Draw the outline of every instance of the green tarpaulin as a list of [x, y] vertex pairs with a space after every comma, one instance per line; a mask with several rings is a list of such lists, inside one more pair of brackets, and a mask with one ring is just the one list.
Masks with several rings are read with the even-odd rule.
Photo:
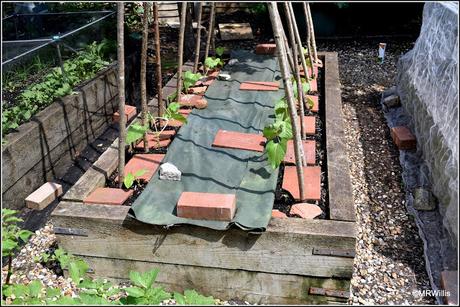
[[[230, 58], [239, 60], [236, 64], [225, 66], [222, 71], [230, 74], [232, 79], [228, 81], [215, 80], [208, 88], [205, 97], [208, 102], [208, 108], [201, 110], [195, 109], [188, 117], [188, 123], [180, 128], [169, 148], [163, 162], [171, 162], [182, 172], [182, 181], [168, 181], [159, 179], [159, 169], [154, 175], [144, 190], [131, 207], [130, 215], [143, 223], [169, 226], [180, 224], [191, 224], [221, 230], [227, 229], [232, 223], [245, 230], [264, 231], [271, 217], [278, 174], [278, 169], [274, 170], [269, 166], [265, 153], [235, 149], [218, 148], [211, 146], [218, 129], [248, 133], [262, 133], [263, 127], [274, 120], [274, 103], [285, 95], [276, 57], [256, 54], [246, 51], [233, 51]], [[176, 214], [176, 204], [183, 191], [236, 194], [237, 210], [232, 222], [198, 220], [179, 218]], [[239, 91], [240, 84], [245, 81], [280, 81], [280, 91]]]

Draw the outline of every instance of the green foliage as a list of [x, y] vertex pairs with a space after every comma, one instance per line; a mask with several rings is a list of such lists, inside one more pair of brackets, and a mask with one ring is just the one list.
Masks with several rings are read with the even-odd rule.
[[2, 256], [12, 256], [19, 246], [20, 241], [26, 242], [33, 233], [29, 231], [24, 229], [20, 229], [17, 225], [18, 222], [22, 222], [24, 221], [16, 216], [19, 211], [3, 208], [1, 212], [2, 212], [2, 238], [1, 242], [2, 248]]
[[[310, 85], [308, 81], [304, 78], [301, 78], [302, 89], [305, 94], [310, 90]], [[295, 98], [296, 99], [298, 99], [298, 94], [299, 96], [297, 84], [296, 80], [293, 80], [293, 90]]]
[[185, 93], [187, 93], [190, 86], [193, 86], [199, 79], [203, 77], [204, 76], [199, 73], [194, 73], [190, 71], [185, 71], [183, 77], [183, 85]]
[[292, 126], [289, 115], [288, 106], [284, 98], [275, 103], [275, 122], [265, 127], [263, 131], [263, 135], [267, 140], [265, 148], [265, 152], [267, 153], [268, 160], [273, 169], [277, 169], [283, 160], [287, 150], [287, 141], [293, 138]]
[[207, 71], [211, 69], [215, 69], [216, 67], [221, 66], [223, 65], [223, 61], [219, 58], [215, 57], [207, 57], [205, 60], [204, 65]]
[[181, 114], [179, 113], [180, 105], [180, 104], [176, 102], [174, 103], [170, 103], [167, 108], [165, 112], [163, 117], [167, 119], [174, 119], [179, 121], [183, 123], [187, 123], [187, 119]]
[[135, 181], [140, 177], [148, 171], [145, 169], [141, 169], [134, 173], [129, 173], [125, 174], [124, 181], [124, 186], [129, 189], [130, 188], [131, 188]]
[[225, 51], [225, 47], [221, 46], [215, 48], [215, 52], [218, 57], [222, 57], [222, 56]]
[[141, 139], [142, 139], [144, 135], [149, 129], [148, 125], [144, 126], [139, 123], [135, 122], [137, 123], [133, 123], [128, 127], [126, 135], [126, 144], [130, 144], [135, 143]]
[[198, 293], [194, 290], [186, 290], [185, 289], [184, 294], [182, 294], [175, 292], [173, 296], [174, 299], [178, 305], [213, 305], [214, 303], [214, 298], [211, 296], [207, 297], [202, 295]]
[[269, 11], [268, 10], [266, 3], [252, 3], [249, 5], [249, 9], [251, 13], [256, 14], [265, 14]]
[[65, 79], [59, 66], [54, 68], [49, 73], [45, 75], [42, 82], [28, 87], [17, 97], [17, 105], [10, 107], [7, 104], [3, 105], [2, 116], [2, 134], [4, 135], [17, 127], [24, 122], [29, 120], [32, 116], [52, 103], [57, 98], [65, 96], [72, 93], [72, 89], [78, 84], [95, 76], [95, 74], [110, 63], [103, 59], [103, 54], [110, 50], [110, 43], [106, 40], [99, 44], [94, 42], [86, 47], [84, 51], [79, 52], [77, 57], [64, 61]]
[[131, 271], [129, 276], [132, 286], [124, 289], [127, 294], [127, 297], [120, 300], [123, 304], [140, 304], [145, 305], [160, 304], [163, 300], [171, 298], [171, 294], [165, 291], [160, 287], [153, 287], [156, 278], [158, 273], [158, 269], [154, 269], [144, 273], [142, 273]]

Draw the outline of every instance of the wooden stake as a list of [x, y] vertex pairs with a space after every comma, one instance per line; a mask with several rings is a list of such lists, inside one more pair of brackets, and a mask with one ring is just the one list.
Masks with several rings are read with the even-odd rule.
[[124, 49], [124, 3], [119, 1], [117, 8], [117, 47], [118, 69], [118, 85], [119, 111], [119, 146], [118, 150], [119, 154], [118, 168], [119, 178], [119, 188], [122, 188], [124, 179], [125, 151], [126, 124], [125, 105], [125, 72]]
[[154, 45], [156, 58], [155, 63], [156, 67], [157, 85], [157, 91], [158, 113], [158, 117], [162, 116], [164, 105], [163, 106], [162, 84], [162, 80], [161, 57], [160, 33], [159, 29], [158, 2], [154, 2], [153, 10], [154, 16], [154, 26], [155, 36]]
[[[292, 3], [289, 3], [290, 14], [291, 16], [296, 42], [299, 50], [300, 60], [301, 58], [302, 67], [305, 73], [305, 76], [308, 82], [310, 80], [310, 76], [307, 65], [306, 66], [305, 56], [303, 53], [302, 43], [300, 37], [296, 20], [294, 12], [292, 5]], [[309, 50], [307, 47], [307, 51], [309, 54]], [[304, 103], [306, 103], [306, 101], [304, 98]], [[312, 71], [313, 73], [313, 68]]]
[[303, 2], [304, 15], [305, 15], [307, 29], [306, 30], [307, 34], [307, 38], [306, 40], [307, 44], [308, 54], [312, 68], [313, 70], [313, 63], [314, 63], [312, 55], [311, 36], [309, 16], [306, 2]]
[[283, 42], [282, 32], [283, 30], [276, 2], [268, 3], [269, 12], [277, 49], [278, 61], [279, 59], [281, 73], [285, 88], [285, 93], [288, 104], [292, 127], [293, 127], [293, 138], [297, 175], [298, 175], [299, 189], [301, 200], [305, 200], [304, 182], [302, 162], [301, 141], [300, 132], [298, 128], [296, 108], [293, 97], [293, 92], [286, 54], [285, 46]]
[[195, 57], [194, 65], [193, 70], [194, 73], [197, 73], [199, 60], [201, 47], [200, 45], [201, 43], [201, 29], [202, 9], [202, 2], [199, 2], [198, 7], [197, 26], [197, 36], [196, 40]]
[[179, 36], [178, 57], [178, 62], [177, 83], [177, 88], [176, 92], [177, 96], [176, 97], [177, 101], [180, 101], [180, 97], [182, 88], [182, 68], [183, 62], [184, 40], [184, 36], [186, 19], [187, 7], [188, 3], [187, 2], [183, 2], [182, 4], [181, 11], [180, 29]]
[[311, 34], [311, 38], [313, 53], [313, 55], [315, 63], [319, 63], [318, 57], [317, 54], [316, 42], [315, 38], [314, 29], [311, 12], [311, 11], [308, 1], [306, 5], [307, 7], [307, 11], [309, 18], [310, 30]]
[[212, 33], [214, 29], [214, 24], [215, 6], [215, 2], [212, 2], [211, 7], [210, 17], [208, 30], [207, 39], [204, 57], [204, 59], [205, 61], [209, 54], [210, 43], [211, 44]]
[[[301, 138], [304, 139], [305, 135], [303, 121], [304, 123], [304, 99], [305, 99], [303, 91], [303, 87], [301, 81], [298, 63], [298, 51], [295, 38], [293, 27], [293, 22], [291, 17], [289, 3], [285, 2], [284, 3], [285, 12], [289, 37], [292, 48], [294, 68], [294, 75], [296, 80], [298, 93], [298, 101], [300, 112], [300, 130]], [[302, 160], [302, 166], [306, 166], [305, 160]]]
[[[147, 2], [143, 2], [143, 8], [144, 10], [143, 15], [142, 46], [141, 53], [140, 78], [141, 100], [141, 109], [142, 115], [141, 119], [142, 121], [142, 125], [145, 126], [148, 124], [147, 113], [148, 112], [147, 107], [147, 101], [146, 78], [147, 59], [148, 37], [148, 25], [149, 3]], [[144, 147], [144, 151], [148, 152], [147, 132], [145, 132], [143, 137]]]

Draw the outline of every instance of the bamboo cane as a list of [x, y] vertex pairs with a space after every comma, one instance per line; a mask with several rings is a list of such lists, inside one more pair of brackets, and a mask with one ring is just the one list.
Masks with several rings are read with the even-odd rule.
[[293, 97], [293, 91], [286, 56], [286, 51], [281, 32], [283, 31], [276, 2], [270, 2], [268, 5], [270, 17], [276, 44], [281, 73], [283, 79], [285, 90], [286, 99], [287, 99], [290, 116], [293, 129], [293, 137], [294, 149], [299, 186], [300, 199], [305, 201], [304, 182], [301, 152], [301, 139], [298, 127], [296, 109]]
[[[141, 109], [142, 115], [141, 120], [143, 126], [146, 126], [148, 122], [147, 115], [148, 110], [147, 109], [147, 102], [146, 79], [147, 58], [148, 38], [148, 26], [149, 2], [143, 2], [143, 10], [144, 8], [142, 23], [143, 21], [142, 40], [141, 58], [140, 73], [140, 78], [141, 100]], [[148, 151], [147, 130], [143, 136], [144, 150], [147, 153]]]
[[309, 18], [310, 29], [311, 35], [311, 39], [312, 45], [313, 55], [315, 62], [315, 63], [319, 63], [317, 53], [316, 43], [314, 29], [312, 17], [311, 12], [311, 11], [308, 1], [307, 3], [307, 11]]
[[164, 108], [163, 104], [162, 83], [161, 57], [160, 34], [159, 29], [158, 2], [154, 2], [153, 10], [154, 16], [155, 46], [155, 50], [156, 58], [155, 62], [156, 68], [157, 83], [158, 117], [162, 117], [163, 108]]
[[306, 21], [307, 29], [306, 28], [307, 35], [307, 39], [306, 37], [307, 44], [308, 54], [311, 66], [313, 71], [313, 63], [314, 63], [312, 55], [311, 37], [310, 24], [310, 18], [308, 13], [307, 6], [306, 2], [303, 2], [303, 8]]
[[209, 54], [209, 50], [211, 42], [212, 34], [214, 27], [214, 22], [215, 8], [215, 4], [216, 3], [212, 2], [211, 7], [210, 17], [208, 29], [206, 46], [205, 50], [204, 59], [205, 61]]
[[119, 188], [122, 188], [124, 177], [125, 153], [126, 122], [125, 109], [125, 72], [124, 49], [124, 3], [119, 1], [117, 9], [117, 47], [118, 69], [118, 87], [119, 105], [118, 109], [119, 113], [119, 140], [118, 157], [119, 159], [118, 164], [119, 182], [118, 184]]
[[[291, 17], [289, 3], [285, 2], [284, 3], [285, 12], [289, 37], [292, 48], [294, 67], [294, 74], [296, 81], [297, 85], [298, 97], [298, 101], [300, 112], [300, 126], [301, 138], [303, 139], [305, 138], [304, 125], [303, 126], [304, 120], [304, 99], [305, 99], [301, 80], [300, 75], [298, 63], [298, 57], [295, 38], [293, 26], [293, 22]], [[305, 162], [306, 161], [302, 160], [302, 166], [306, 166]]]
[[[309, 81], [310, 77], [310, 76], [303, 52], [302, 44], [295, 16], [294, 11], [292, 5], [292, 3], [289, 3], [290, 14], [291, 16], [293, 27], [297, 45], [298, 46], [302, 67], [305, 73], [306, 80]], [[307, 52], [309, 52], [309, 50], [307, 47]], [[305, 104], [306, 100], [304, 100]]]
[[194, 73], [197, 73], [199, 60], [200, 55], [201, 33], [201, 29], [202, 9], [202, 2], [199, 2], [198, 7], [197, 26], [197, 36], [196, 40], [195, 57], [194, 65], [193, 70]]
[[187, 2], [183, 2], [182, 4], [181, 11], [180, 29], [179, 36], [178, 57], [178, 65], [177, 82], [176, 97], [177, 101], [180, 101], [180, 97], [182, 88], [182, 68], [183, 62], [184, 36], [186, 19], [187, 7], [188, 3]]

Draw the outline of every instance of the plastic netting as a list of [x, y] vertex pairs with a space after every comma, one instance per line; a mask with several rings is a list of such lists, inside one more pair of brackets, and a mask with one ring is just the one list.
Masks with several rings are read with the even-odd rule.
[[439, 201], [440, 212], [443, 217], [443, 224], [450, 233], [454, 243], [458, 238], [458, 145], [458, 2], [427, 2], [424, 7], [422, 29], [413, 49], [402, 57], [398, 64], [397, 90], [401, 98], [402, 104], [410, 118], [409, 126], [417, 138], [417, 151], [422, 154], [428, 168], [427, 170], [420, 170], [421, 175], [417, 184], [421, 186], [431, 183], [432, 190]]

